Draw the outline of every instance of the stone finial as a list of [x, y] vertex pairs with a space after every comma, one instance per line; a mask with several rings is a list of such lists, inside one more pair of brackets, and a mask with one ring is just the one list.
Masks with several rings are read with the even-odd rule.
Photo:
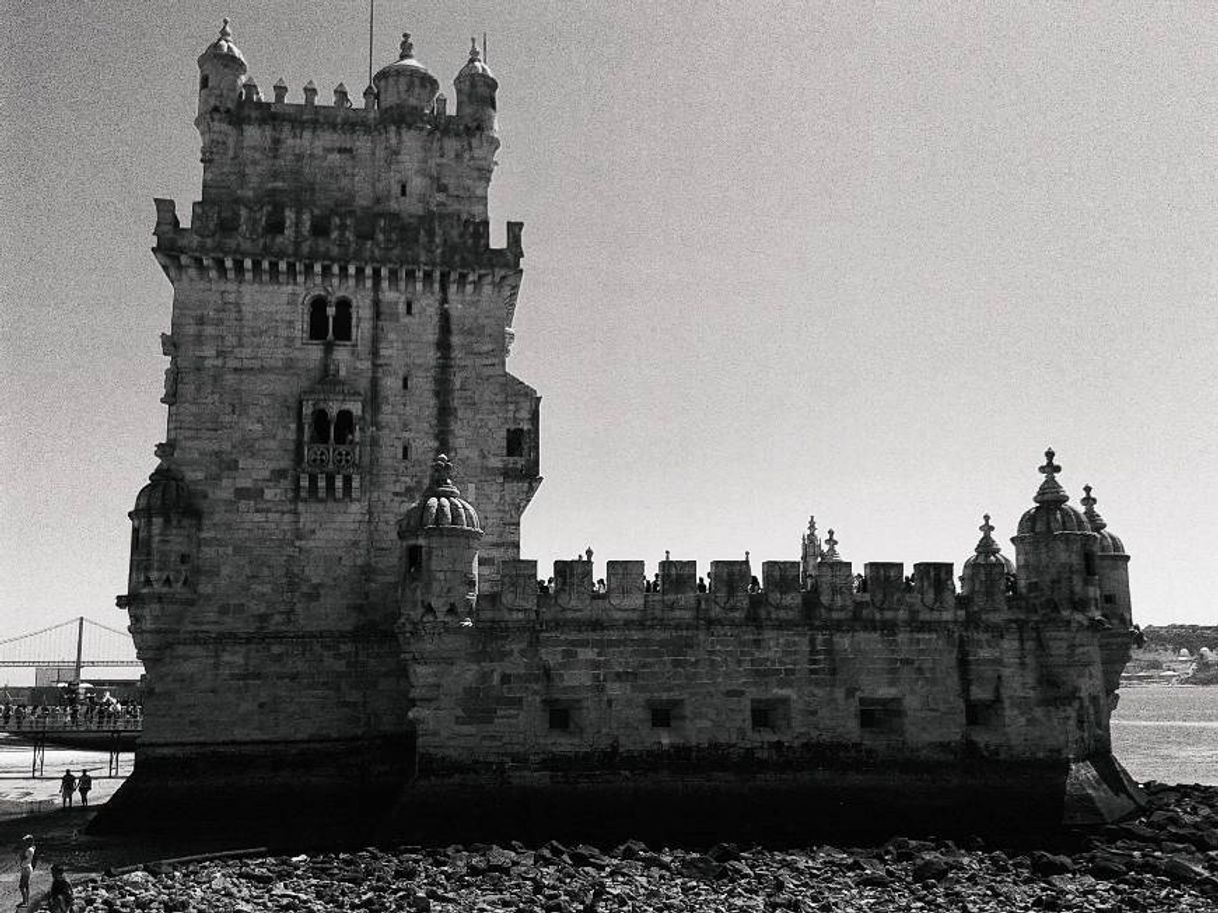
[[591, 563], [592, 561], [594, 552], [590, 545], [585, 550], [585, 558], [587, 562]]
[[1051, 447], [1045, 451], [1046, 463], [1038, 469], [1045, 477], [1033, 499], [1037, 504], [1062, 504], [1070, 499], [1056, 479], [1056, 475], [1062, 471], [1062, 467], [1054, 462], [1055, 453]]
[[273, 86], [274, 96], [274, 100], [276, 104], [281, 104], [285, 102], [288, 90], [288, 85], [281, 76]]
[[400, 52], [399, 59], [402, 60], [413, 58], [413, 44], [411, 40], [411, 34], [408, 32], [402, 32], [402, 40], [400, 44]]
[[1107, 526], [1106, 522], [1094, 507], [1097, 503], [1097, 499], [1092, 496], [1092, 486], [1086, 483], [1083, 487], [1085, 496], [1079, 501], [1084, 508], [1084, 514], [1088, 521], [1093, 531], [1098, 532], [1104, 530]]
[[747, 565], [750, 561], [750, 551], [746, 550], [744, 554], [744, 560]]
[[477, 45], [475, 37], [471, 37], [471, 46], [469, 54], [469, 61], [473, 62], [481, 60], [481, 53]]
[[453, 466], [446, 454], [440, 453], [434, 459], [431, 466], [431, 477], [428, 492], [456, 496], [461, 494], [451, 479]]
[[974, 552], [980, 555], [986, 554], [993, 555], [1000, 553], [1000, 547], [991, 535], [995, 530], [991, 523], [991, 517], [988, 513], [983, 515], [983, 524], [978, 528], [982, 533], [982, 537], [978, 542]]
[[838, 542], [835, 538], [835, 533], [833, 529], [829, 529], [827, 537], [825, 541], [825, 547], [820, 560], [827, 561], [836, 561], [840, 560], [840, 556], [837, 551]]
[[227, 16], [222, 19], [222, 25], [219, 31], [219, 39], [225, 41], [231, 40], [232, 36], [232, 31], [230, 27], [230, 20]]

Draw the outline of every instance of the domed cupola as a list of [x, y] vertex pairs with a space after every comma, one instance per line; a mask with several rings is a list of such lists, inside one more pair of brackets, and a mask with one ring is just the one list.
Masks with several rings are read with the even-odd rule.
[[217, 39], [205, 49], [197, 60], [200, 73], [198, 114], [202, 115], [215, 111], [229, 111], [236, 105], [240, 95], [241, 87], [247, 72], [247, 64], [242, 54], [232, 40], [232, 32], [229, 26], [230, 20], [225, 17]]
[[482, 532], [476, 510], [469, 502], [460, 497], [460, 492], [451, 480], [452, 464], [444, 454], [439, 454], [433, 463], [430, 484], [421, 497], [407, 512], [399, 524], [399, 535], [404, 538], [422, 533], [441, 530], [464, 531], [480, 536]]
[[162, 443], [155, 449], [160, 462], [137, 496], [134, 509], [129, 513], [132, 527], [128, 590], [128, 598], [142, 593], [193, 590], [193, 572], [200, 515], [189, 488], [182, 475], [172, 464], [174, 449], [172, 444]]
[[193, 504], [190, 490], [181, 473], [170, 464], [174, 446], [170, 444], [159, 444], [155, 452], [160, 461], [149, 477], [149, 482], [137, 493], [134, 509], [130, 514], [133, 520], [136, 514], [142, 515], [193, 514], [197, 512]]
[[414, 57], [410, 33], [403, 33], [399, 60], [381, 69], [374, 77], [373, 83], [377, 93], [379, 110], [383, 115], [392, 113], [407, 117], [421, 117], [431, 111], [440, 87], [439, 81]]
[[496, 130], [496, 95], [498, 87], [497, 81], [484, 61], [475, 39], [471, 38], [470, 57], [454, 80], [457, 100], [457, 117], [464, 123], [491, 131]]
[[1097, 534], [1096, 555], [1112, 554], [1125, 555], [1125, 550], [1121, 539], [1108, 530], [1106, 522], [1095, 508], [1097, 501], [1092, 495], [1092, 488], [1088, 483], [1084, 488], [1085, 495], [1080, 502], [1084, 508], [1084, 514], [1093, 532]]
[[1067, 504], [1069, 497], [1056, 478], [1062, 467], [1054, 463], [1055, 452], [1051, 448], [1045, 451], [1046, 463], [1038, 469], [1045, 477], [1033, 499], [1037, 505], [1023, 514], [1018, 525], [1018, 535], [1050, 535], [1060, 532], [1090, 532], [1090, 526], [1082, 513]]
[[454, 620], [474, 615], [478, 594], [478, 544], [483, 534], [475, 508], [463, 499], [451, 479], [452, 467], [446, 455], [440, 454], [434, 460], [430, 485], [398, 523], [398, 537], [404, 544], [399, 603], [402, 624], [409, 626], [416, 619], [445, 617]]
[[1015, 569], [1014, 561], [1001, 553], [1001, 548], [991, 535], [995, 528], [990, 523], [991, 518], [990, 514], [984, 514], [983, 523], [979, 528], [983, 535], [975, 547], [975, 553], [966, 560], [962, 569], [963, 574], [966, 579], [971, 569], [980, 565], [1001, 565], [1005, 573], [1013, 573]]

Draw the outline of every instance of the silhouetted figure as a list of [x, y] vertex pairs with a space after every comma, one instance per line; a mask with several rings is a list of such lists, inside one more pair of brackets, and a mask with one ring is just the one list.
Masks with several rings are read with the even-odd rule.
[[92, 784], [92, 779], [87, 770], [83, 770], [79, 778], [77, 785], [77, 789], [80, 795], [81, 803], [82, 806], [88, 806], [88, 797]]
[[699, 577], [697, 585], [697, 593], [704, 594], [708, 592], [708, 587], [705, 578]]
[[56, 864], [51, 867], [52, 881], [48, 897], [51, 913], [69, 913], [72, 908], [74, 898], [72, 886], [65, 876], [62, 865]]
[[758, 579], [755, 575], [751, 576], [748, 591], [751, 594], [758, 593], [762, 590]]
[[23, 836], [15, 849], [19, 871], [19, 879], [18, 886], [22, 899], [17, 906], [24, 906], [29, 904], [30, 894], [30, 881], [35, 864], [36, 851], [33, 836], [29, 834]]
[[63, 807], [72, 807], [73, 803], [73, 795], [77, 786], [77, 782], [70, 770], [67, 770], [61, 780], [60, 790]]

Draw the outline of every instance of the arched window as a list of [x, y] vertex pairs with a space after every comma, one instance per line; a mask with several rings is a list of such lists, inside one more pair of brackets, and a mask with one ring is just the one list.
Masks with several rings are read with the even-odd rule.
[[345, 299], [339, 299], [335, 304], [332, 328], [332, 333], [334, 341], [343, 341], [348, 342], [352, 340], [352, 307], [351, 302]]
[[326, 341], [329, 337], [329, 318], [327, 310], [327, 303], [324, 298], [316, 297], [309, 304], [309, 340], [314, 341]]
[[312, 418], [312, 438], [311, 443], [318, 444], [329, 444], [331, 435], [331, 425], [328, 413], [323, 409], [318, 409], [314, 411]]
[[355, 425], [352, 411], [343, 409], [338, 412], [334, 426], [333, 442], [337, 445], [345, 445], [353, 443]]

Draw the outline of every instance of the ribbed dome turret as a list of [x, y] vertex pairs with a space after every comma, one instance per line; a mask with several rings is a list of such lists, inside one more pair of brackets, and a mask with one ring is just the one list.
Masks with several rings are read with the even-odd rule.
[[493, 132], [496, 128], [496, 95], [498, 87], [497, 81], [484, 61], [475, 41], [472, 37], [469, 59], [454, 80], [457, 99], [457, 116], [464, 124]]
[[460, 497], [460, 492], [450, 479], [452, 466], [445, 454], [439, 454], [433, 463], [430, 484], [419, 500], [408, 511], [399, 524], [399, 535], [423, 532], [429, 530], [462, 530], [481, 535], [482, 531], [477, 513], [472, 505]]
[[1093, 532], [1097, 533], [1096, 554], [1126, 554], [1122, 540], [1114, 534], [1108, 531], [1106, 522], [1094, 507], [1097, 501], [1092, 495], [1092, 488], [1089, 484], [1084, 486], [1085, 495], [1080, 502], [1084, 508], [1084, 514]]
[[218, 38], [204, 50], [198, 59], [198, 63], [201, 68], [208, 60], [219, 59], [230, 59], [234, 62], [239, 62], [243, 71], [246, 67], [246, 62], [241, 52], [232, 41], [232, 32], [229, 26], [230, 20], [226, 17], [223, 21]]
[[962, 575], [967, 576], [970, 569], [976, 565], [997, 564], [1003, 566], [1005, 573], [1014, 573], [1015, 569], [1014, 561], [1001, 553], [1001, 548], [991, 535], [995, 528], [990, 523], [990, 514], [985, 514], [983, 523], [979, 528], [983, 534], [976, 546], [974, 555], [970, 556], [964, 563], [962, 570]]
[[181, 473], [169, 464], [174, 449], [171, 444], [159, 444], [155, 453], [161, 461], [149, 477], [149, 482], [138, 493], [132, 514], [156, 515], [177, 514], [192, 514], [196, 512], [190, 490]]
[[378, 107], [383, 113], [395, 109], [404, 113], [423, 114], [431, 110], [440, 87], [439, 81], [414, 56], [410, 33], [403, 33], [399, 60], [383, 68], [374, 76], [373, 83], [378, 95]]
[[1082, 513], [1067, 504], [1069, 497], [1055, 478], [1062, 468], [1054, 463], [1054, 452], [1051, 448], [1045, 451], [1046, 463], [1038, 470], [1046, 476], [1033, 499], [1037, 506], [1024, 513], [1018, 525], [1017, 535], [1049, 535], [1059, 532], [1090, 532], [1090, 525]]

